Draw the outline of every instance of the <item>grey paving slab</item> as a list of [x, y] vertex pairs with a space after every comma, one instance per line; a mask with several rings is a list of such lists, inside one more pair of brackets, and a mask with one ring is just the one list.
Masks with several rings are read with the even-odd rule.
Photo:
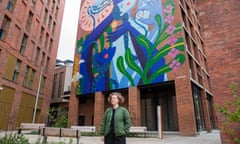
[[[211, 133], [203, 132], [199, 135], [191, 137], [182, 136], [176, 135], [165, 135], [164, 134], [163, 139], [153, 138], [133, 138], [128, 137], [127, 140], [127, 144], [221, 144], [220, 140], [219, 131], [215, 130]], [[102, 144], [104, 143], [100, 141], [100, 137], [88, 137], [84, 136], [80, 138], [80, 144]], [[48, 143], [50, 144], [54, 144], [60, 142], [60, 141], [66, 143], [64, 144], [69, 144], [70, 140], [69, 138], [68, 138], [48, 137]], [[25, 136], [30, 139], [28, 140], [33, 144], [39, 139], [42, 139], [42, 137], [38, 135], [32, 135], [26, 134]], [[75, 138], [72, 138], [73, 144], [77, 143]], [[1, 133], [0, 135], [1, 137]]]

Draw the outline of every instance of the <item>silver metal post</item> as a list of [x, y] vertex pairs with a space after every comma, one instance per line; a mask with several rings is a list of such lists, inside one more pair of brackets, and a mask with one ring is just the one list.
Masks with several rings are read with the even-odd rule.
[[42, 75], [43, 71], [43, 67], [41, 67], [40, 72], [40, 76], [38, 86], [36, 99], [34, 108], [34, 112], [33, 116], [32, 123], [35, 123], [36, 115], [37, 108], [39, 96], [41, 84]]

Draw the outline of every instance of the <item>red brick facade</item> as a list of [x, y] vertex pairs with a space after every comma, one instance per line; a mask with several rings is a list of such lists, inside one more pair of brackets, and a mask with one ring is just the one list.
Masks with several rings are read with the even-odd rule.
[[[158, 105], [162, 105], [162, 118], [164, 130], [170, 130], [179, 131], [180, 135], [184, 135], [188, 136], [195, 135], [200, 131], [206, 131], [210, 132], [215, 126], [215, 116], [213, 108], [213, 101], [211, 101], [213, 96], [210, 85], [210, 76], [208, 72], [207, 59], [203, 46], [204, 43], [199, 29], [200, 25], [198, 18], [198, 11], [196, 8], [195, 1], [181, 0], [175, 2], [176, 7], [174, 20], [183, 22], [183, 27], [181, 35], [184, 39], [185, 50], [184, 53], [186, 60], [182, 66], [178, 70], [167, 73], [168, 80], [165, 82], [150, 85], [135, 87], [130, 87], [126, 89], [117, 90], [126, 98], [126, 102], [123, 105], [129, 110], [131, 118], [131, 122], [133, 126], [148, 126], [148, 130], [152, 131], [156, 131], [156, 108]], [[94, 96], [85, 95], [81, 95], [79, 99], [75, 96], [74, 89], [72, 89], [69, 106], [69, 117], [72, 124], [81, 124], [86, 125], [90, 123], [86, 119], [93, 114], [93, 124], [99, 129], [100, 125], [101, 119], [105, 109], [110, 106], [106, 100], [110, 92], [98, 92], [92, 95]], [[86, 113], [85, 123], [79, 123], [79, 116], [84, 113], [85, 110], [92, 109], [90, 104], [88, 102], [92, 100], [93, 107], [94, 108], [92, 113]], [[84, 104], [81, 103], [82, 97], [87, 99], [87, 103]], [[81, 58], [77, 55], [75, 59], [75, 63], [80, 61]], [[78, 72], [79, 67], [74, 67], [74, 73]], [[167, 56], [166, 61], [171, 61]]]
[[[229, 87], [229, 83], [234, 82], [240, 84], [240, 30], [239, 26], [240, 22], [240, 16], [239, 14], [240, 4], [239, 0], [230, 0], [232, 1], [220, 0], [216, 1], [212, 0], [202, 0], [198, 1], [199, 17], [202, 25], [201, 30], [205, 43], [205, 49], [208, 59], [209, 71], [211, 75], [212, 89], [215, 96], [214, 99], [217, 104], [221, 105], [225, 105], [227, 100], [231, 100], [231, 93]], [[230, 139], [222, 131], [221, 135], [223, 144], [231, 144]], [[224, 120], [224, 117], [219, 113], [216, 115], [218, 116], [219, 128], [222, 128]], [[240, 127], [239, 125], [234, 127]]]
[[[6, 103], [0, 97], [0, 103], [3, 104], [3, 108], [9, 105], [9, 115], [5, 116], [8, 118], [7, 126], [1, 124], [0, 129], [7, 130], [12, 130], [19, 126], [20, 123], [25, 122], [32, 122], [33, 109], [37, 92], [40, 73], [40, 67], [44, 67], [38, 105], [36, 122], [47, 122], [47, 118], [46, 113], [50, 104], [52, 89], [52, 84], [58, 46], [61, 24], [65, 2], [64, 0], [58, 1], [50, 1], [38, 0], [34, 2], [26, 0], [17, 0], [13, 3], [9, 0], [0, 0], [0, 10], [1, 8], [0, 19], [1, 36], [0, 45], [0, 86], [3, 88], [0, 92], [0, 96], [10, 94], [7, 88], [13, 88], [15, 91], [13, 100]], [[17, 75], [15, 83], [13, 80], [14, 73]], [[25, 98], [30, 98], [28, 102], [23, 101]], [[3, 35], [2, 30], [6, 31]], [[27, 38], [24, 40], [24, 35]], [[19, 66], [16, 65], [20, 62]]]

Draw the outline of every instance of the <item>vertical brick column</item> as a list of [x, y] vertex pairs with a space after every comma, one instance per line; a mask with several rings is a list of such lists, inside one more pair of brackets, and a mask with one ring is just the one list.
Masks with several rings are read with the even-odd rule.
[[181, 135], [189, 136], [194, 135], [196, 135], [197, 130], [196, 127], [195, 115], [194, 108], [193, 98], [192, 96], [191, 83], [189, 79], [189, 77], [180, 77], [175, 80], [176, 95], [177, 105], [178, 120], [179, 126], [179, 131]]
[[131, 87], [127, 90], [129, 90], [128, 95], [128, 104], [129, 102], [128, 108], [131, 118], [131, 125], [136, 126], [141, 126], [141, 107], [140, 92], [138, 88], [136, 87]]
[[100, 92], [96, 92], [95, 94], [94, 109], [94, 124], [98, 130], [100, 128], [101, 122], [104, 112], [104, 105], [105, 99], [104, 94]]
[[[74, 92], [72, 92], [70, 97], [69, 106], [68, 116], [70, 121], [70, 125], [78, 125], [78, 114], [79, 104], [79, 100], [76, 96]], [[74, 87], [72, 85], [71, 91], [74, 91]]]

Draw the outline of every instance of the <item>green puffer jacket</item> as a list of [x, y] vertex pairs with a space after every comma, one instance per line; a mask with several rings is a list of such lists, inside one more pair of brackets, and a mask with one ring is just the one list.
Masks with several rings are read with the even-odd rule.
[[[114, 123], [114, 132], [116, 136], [121, 136], [125, 135], [129, 132], [130, 124], [131, 124], [130, 120], [130, 116], [128, 110], [125, 108], [120, 106], [115, 110]], [[109, 133], [110, 129], [110, 125], [112, 116], [112, 108], [108, 108], [105, 112], [105, 113], [102, 119], [100, 131], [100, 134], [105, 136]]]

